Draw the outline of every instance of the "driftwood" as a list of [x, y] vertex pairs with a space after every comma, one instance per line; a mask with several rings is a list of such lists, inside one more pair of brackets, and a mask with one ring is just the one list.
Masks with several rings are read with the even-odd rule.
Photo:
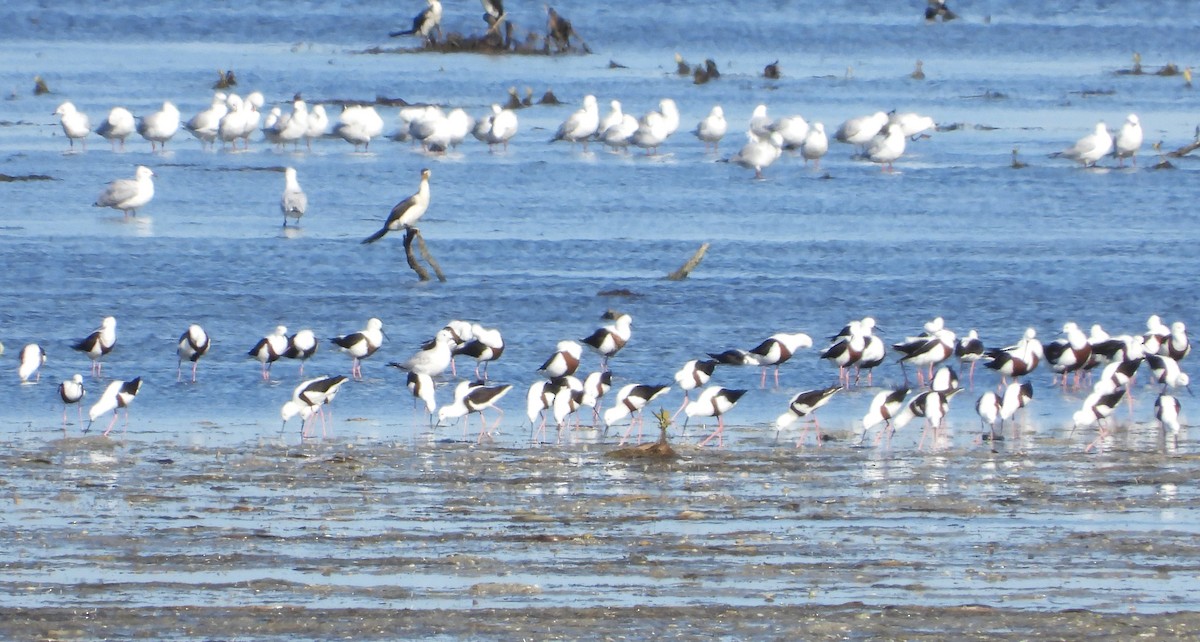
[[700, 246], [700, 247], [686, 263], [678, 270], [668, 275], [666, 279], [674, 281], [679, 281], [684, 279], [696, 268], [703, 258], [707, 251], [710, 245], [707, 241]]
[[429, 251], [418, 228], [408, 226], [403, 243], [408, 265], [418, 276], [419, 280], [423, 282], [431, 280], [429, 271], [422, 266], [418, 260], [412, 246], [415, 238], [421, 256], [433, 269], [440, 283], [445, 282], [446, 279], [438, 264]]

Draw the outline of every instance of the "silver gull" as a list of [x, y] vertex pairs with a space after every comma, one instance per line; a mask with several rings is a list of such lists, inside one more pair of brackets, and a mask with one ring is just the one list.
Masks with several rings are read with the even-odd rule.
[[123, 152], [126, 138], [136, 131], [136, 121], [132, 113], [124, 107], [113, 107], [107, 117], [96, 129], [97, 134], [110, 141], [115, 152], [118, 141]]
[[283, 226], [287, 226], [287, 218], [294, 218], [297, 222], [306, 213], [308, 198], [299, 185], [295, 168], [288, 166], [285, 170], [285, 186], [280, 205], [284, 218]]
[[122, 211], [126, 218], [136, 215], [136, 210], [146, 205], [154, 197], [153, 171], [145, 166], [137, 166], [134, 179], [120, 179], [112, 181], [97, 198], [93, 205], [99, 207], [111, 207]]
[[711, 145], [714, 152], [719, 151], [719, 143], [729, 129], [721, 105], [715, 105], [707, 116], [699, 122], [693, 133], [705, 144], [705, 151]]
[[91, 132], [90, 122], [86, 114], [77, 110], [73, 103], [66, 101], [59, 105], [53, 114], [59, 116], [62, 130], [68, 138], [71, 149], [73, 150], [75, 140], [80, 139], [82, 148], [86, 151], [86, 143], [85, 139]]
[[1136, 167], [1136, 155], [1143, 142], [1143, 133], [1138, 116], [1134, 114], [1129, 114], [1114, 140], [1114, 148], [1113, 153], [1118, 159], [1122, 167], [1125, 158], [1131, 158], [1132, 162]]
[[143, 117], [138, 125], [137, 131], [142, 137], [150, 142], [154, 152], [156, 144], [160, 146], [165, 150], [165, 145], [177, 132], [180, 126], [180, 113], [177, 107], [169, 101], [165, 101], [159, 110]]

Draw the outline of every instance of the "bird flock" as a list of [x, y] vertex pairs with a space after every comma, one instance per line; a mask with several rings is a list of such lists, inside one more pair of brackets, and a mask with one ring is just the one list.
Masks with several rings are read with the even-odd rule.
[[[288, 113], [277, 105], [262, 119], [263, 94], [255, 91], [243, 99], [236, 94], [217, 91], [210, 105], [184, 122], [173, 102], [164, 102], [160, 110], [137, 119], [124, 107], [113, 107], [104, 121], [93, 130], [89, 117], [68, 100], [54, 110], [73, 152], [77, 141], [83, 151], [92, 132], [110, 140], [114, 151], [125, 150], [126, 139], [137, 132], [151, 144], [152, 151], [163, 150], [182, 128], [196, 138], [204, 149], [214, 149], [219, 140], [222, 150], [248, 152], [252, 135], [261, 130], [261, 139], [279, 149], [311, 149], [314, 140], [339, 137], [357, 150], [369, 151], [371, 142], [383, 136], [386, 124], [375, 105], [344, 104], [336, 122], [331, 123], [323, 104], [310, 107], [299, 94], [292, 97]], [[934, 118], [913, 112], [877, 112], [847, 119], [829, 137], [822, 122], [809, 122], [798, 113], [771, 119], [766, 104], [757, 105], [746, 123], [745, 143], [725, 161], [754, 171], [756, 179], [786, 152], [797, 155], [818, 170], [833, 141], [854, 147], [854, 158], [878, 164], [885, 171], [892, 172], [911, 142], [928, 136], [938, 128]], [[681, 114], [673, 98], [663, 98], [657, 108], [637, 117], [625, 112], [620, 100], [610, 100], [610, 110], [602, 116], [595, 95], [584, 96], [582, 106], [564, 119], [549, 142], [565, 141], [586, 151], [591, 142], [619, 154], [633, 147], [655, 155], [681, 127]], [[417, 144], [427, 153], [440, 154], [458, 148], [471, 135], [492, 149], [506, 150], [521, 127], [515, 110], [533, 103], [517, 99], [514, 87], [508, 105], [492, 104], [488, 112], [475, 119], [460, 107], [448, 110], [435, 104], [400, 107], [392, 140]], [[1091, 168], [1110, 155], [1123, 167], [1127, 159], [1134, 164], [1145, 137], [1137, 114], [1129, 114], [1115, 135], [1101, 122], [1069, 148], [1053, 154]], [[154, 198], [154, 170], [141, 164], [132, 179], [115, 179], [103, 189], [93, 205], [118, 209], [129, 219]], [[716, 104], [690, 131], [710, 153], [717, 154], [730, 126], [722, 107]], [[287, 168], [282, 208], [285, 226], [289, 218], [298, 222], [309, 206], [293, 168]], [[395, 209], [387, 224], [392, 231], [412, 224], [398, 221]], [[1014, 151], [1013, 166], [1023, 168]]]
[[[1186, 326], [1181, 320], [1167, 326], [1158, 315], [1149, 316], [1144, 332], [1112, 336], [1095, 324], [1087, 334], [1074, 321], [1063, 324], [1060, 337], [1044, 345], [1032, 327], [1010, 346], [987, 348], [974, 329], [959, 338], [940, 317], [928, 321], [920, 332], [888, 345], [871, 317], [850, 321], [815, 356], [837, 369], [837, 383], [796, 393], [772, 424], [777, 432], [801, 427], [797, 448], [803, 445], [811, 428], [817, 447], [824, 442], [815, 413], [843, 391], [864, 384], [891, 355], [901, 368], [905, 385], [875, 392], [856, 430], [858, 446], [864, 444], [870, 431], [882, 425], [874, 441], [889, 443], [894, 432], [918, 418], [925, 420], [919, 447], [940, 441], [951, 399], [973, 385], [975, 365], [980, 363], [1000, 376], [999, 386], [982, 392], [974, 405], [987, 441], [1003, 440], [1006, 426], [1019, 431], [1018, 412], [1033, 401], [1035, 393], [1028, 376], [1040, 367], [1053, 373], [1052, 387], [1088, 391], [1072, 418], [1073, 430], [1096, 425], [1098, 434], [1086, 449], [1101, 448], [1115, 421], [1112, 417], [1120, 404], [1132, 405], [1138, 372], [1160, 389], [1153, 408], [1164, 435], [1179, 439], [1181, 404], [1172, 392], [1183, 387], [1190, 393], [1190, 378], [1180, 365], [1192, 350]], [[610, 366], [632, 339], [634, 321], [629, 313], [608, 310], [601, 326], [583, 338], [560, 340], [536, 371], [540, 376], [527, 388], [525, 413], [533, 442], [548, 441], [548, 426], [554, 427], [560, 440], [564, 431], [589, 427], [605, 430], [628, 421], [619, 443], [628, 441], [636, 427], [642, 440], [645, 409], [678, 387], [684, 399], [670, 419], [714, 418], [717, 427], [698, 443], [723, 445], [725, 417], [750, 390], [711, 383], [714, 376], [749, 366], [760, 369], [759, 387], [765, 389], [773, 372], [773, 386], [780, 387], [780, 368], [815, 344], [805, 332], [776, 332], [753, 347], [708, 352], [683, 364], [668, 380], [623, 383], [611, 394], [615, 378]], [[404, 385], [433, 425], [460, 419], [465, 437], [471, 414], [479, 415], [478, 441], [494, 437], [504, 418], [500, 404], [515, 384], [490, 382], [487, 367], [506, 352], [500, 329], [453, 319], [404, 360], [386, 364], [404, 373]], [[284, 426], [299, 416], [304, 438], [318, 418], [326, 437], [330, 404], [345, 385], [363, 381], [363, 364], [380, 350], [386, 338], [383, 321], [373, 317], [358, 331], [326, 339], [331, 347], [351, 357], [349, 374], [304, 378], [304, 365], [318, 350], [320, 340], [311, 328], [290, 334], [281, 324], [244, 353], [260, 364], [263, 383], [273, 382], [272, 366], [282, 358], [299, 362], [299, 382], [279, 410]], [[110, 381], [87, 413], [86, 432], [97, 418], [113, 413], [104, 435], [111, 433], [123, 408], [127, 427], [130, 407], [143, 384], [141, 377]], [[71, 347], [89, 359], [92, 379], [104, 384], [103, 365], [117, 346], [117, 321], [111, 316]], [[210, 353], [211, 338], [199, 324], [191, 324], [179, 337], [176, 348], [178, 382], [197, 382], [199, 362]], [[40, 345], [28, 343], [20, 352], [18, 374], [22, 383], [37, 383], [48, 355]], [[63, 405], [63, 430], [66, 434], [68, 405], [78, 404], [81, 425], [86, 387], [83, 374], [75, 374], [56, 388]], [[601, 359], [595, 372], [580, 374], [585, 349]], [[474, 373], [459, 372], [458, 357], [474, 359]], [[438, 386], [453, 387], [451, 401], [439, 403]], [[966, 373], [967, 387], [961, 382], [953, 361]], [[584, 408], [593, 412], [587, 425], [581, 415]], [[497, 415], [490, 426], [484, 411]]]

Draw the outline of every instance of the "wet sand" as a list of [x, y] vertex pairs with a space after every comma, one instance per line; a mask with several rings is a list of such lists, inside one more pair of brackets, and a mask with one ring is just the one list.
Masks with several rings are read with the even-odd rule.
[[936, 452], [848, 447], [849, 434], [836, 432], [824, 448], [799, 450], [765, 436], [725, 450], [695, 448], [693, 439], [674, 439], [679, 458], [663, 461], [614, 459], [612, 442], [533, 447], [441, 441], [287, 443], [274, 437], [232, 448], [100, 438], [18, 439], [0, 458], [0, 490], [10, 534], [0, 569], [0, 636], [7, 639], [184, 638], [394, 639], [404, 637], [558, 638], [731, 637], [973, 639], [1187, 637], [1196, 624], [1194, 582], [1200, 563], [1195, 484], [1199, 462], [1194, 454], [1143, 449], [1133, 436], [1117, 439], [1102, 453], [1085, 454], [1074, 441], [1040, 438], [1034, 450], [1013, 439], [993, 449], [965, 440]]

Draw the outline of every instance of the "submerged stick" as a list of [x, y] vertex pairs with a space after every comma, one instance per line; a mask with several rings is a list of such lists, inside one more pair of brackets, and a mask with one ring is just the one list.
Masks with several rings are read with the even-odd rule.
[[668, 280], [677, 281], [685, 279], [699, 264], [708, 250], [710, 243], [704, 242], [700, 247], [686, 263], [678, 270], [666, 276]]
[[[438, 264], [431, 254], [428, 249], [418, 229], [416, 233], [416, 237], [421, 255], [432, 268], [437, 277], [440, 282], [445, 282], [446, 279]], [[426, 275], [426, 280], [429, 278]]]
[[[429, 281], [431, 277], [428, 272], [417, 260], [412, 248], [413, 238], [419, 238], [419, 231], [415, 228], [410, 227], [406, 229], [405, 239], [403, 243], [408, 265], [418, 275], [420, 282]], [[422, 246], [424, 245], [422, 240]]]

